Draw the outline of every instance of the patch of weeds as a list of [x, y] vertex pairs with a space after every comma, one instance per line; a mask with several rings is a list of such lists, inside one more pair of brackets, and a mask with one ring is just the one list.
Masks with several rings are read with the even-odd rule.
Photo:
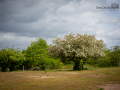
[[87, 68], [83, 68], [83, 70], [89, 70]]
[[102, 88], [100, 88], [100, 90], [105, 90]]

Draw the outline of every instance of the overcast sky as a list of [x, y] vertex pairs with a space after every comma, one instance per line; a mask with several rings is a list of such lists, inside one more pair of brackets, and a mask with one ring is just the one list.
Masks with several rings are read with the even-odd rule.
[[120, 5], [120, 1], [118, 0], [0, 0], [0, 50], [3, 48], [7, 48], [4, 46], [11, 47], [14, 45], [14, 48], [18, 48], [22, 50], [27, 48], [31, 43], [31, 41], [35, 41], [36, 39], [41, 37], [42, 38], [46, 40], [48, 44], [52, 44], [52, 39], [53, 39], [58, 36], [62, 36], [70, 34], [72, 31], [75, 35], [77, 33], [95, 35], [96, 33], [96, 38], [104, 40], [104, 43], [108, 46], [106, 47], [110, 48], [110, 46], [120, 45], [120, 8], [118, 9], [113, 10], [107, 9], [98, 9], [95, 7], [106, 7], [110, 6], [115, 3]]

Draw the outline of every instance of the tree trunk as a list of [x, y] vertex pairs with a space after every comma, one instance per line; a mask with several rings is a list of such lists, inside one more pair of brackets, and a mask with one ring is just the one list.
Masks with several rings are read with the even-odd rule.
[[23, 66], [23, 72], [24, 70], [24, 64]]
[[83, 64], [81, 64], [81, 70], [83, 70]]
[[77, 60], [73, 63], [75, 64], [73, 70], [80, 70], [80, 60]]

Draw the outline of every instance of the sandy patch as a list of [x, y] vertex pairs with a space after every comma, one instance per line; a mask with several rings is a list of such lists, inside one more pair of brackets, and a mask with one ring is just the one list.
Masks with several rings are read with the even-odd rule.
[[51, 76], [41, 76], [41, 78], [55, 78], [57, 77]]
[[30, 76], [29, 78], [39, 79], [52, 78], [67, 78], [65, 77], [60, 77], [48, 76]]
[[66, 74], [78, 74], [80, 73], [74, 72], [63, 72]]
[[105, 90], [120, 90], [120, 84], [107, 84], [103, 86], [99, 86], [99, 87], [104, 89]]
[[67, 78], [65, 77], [60, 77], [48, 76], [43, 76], [40, 78]]

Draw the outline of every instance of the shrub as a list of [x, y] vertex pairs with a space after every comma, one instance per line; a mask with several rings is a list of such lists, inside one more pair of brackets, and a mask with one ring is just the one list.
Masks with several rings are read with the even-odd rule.
[[37, 66], [36, 66], [32, 68], [32, 71], [36, 71], [41, 70], [41, 68]]

